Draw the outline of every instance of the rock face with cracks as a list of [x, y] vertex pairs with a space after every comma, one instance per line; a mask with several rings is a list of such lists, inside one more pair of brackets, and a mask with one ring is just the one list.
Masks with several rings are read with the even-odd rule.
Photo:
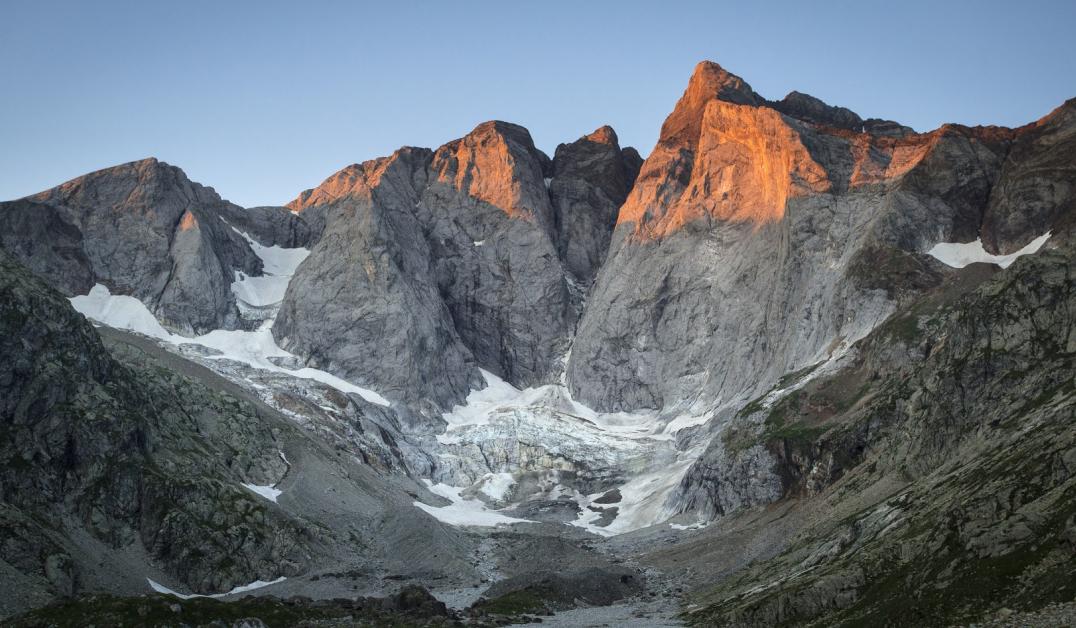
[[[685, 404], [745, 401], [770, 388], [781, 375], [833, 358], [894, 312], [902, 290], [919, 290], [898, 277], [883, 273], [929, 263], [919, 256], [938, 242], [989, 239], [994, 224], [1024, 221], [995, 246], [1005, 253], [1023, 246], [1049, 228], [1049, 219], [1070, 201], [1064, 156], [1039, 175], [1057, 183], [1032, 222], [1021, 204], [1011, 200], [1016, 179], [1032, 168], [1021, 155], [1026, 150], [1040, 160], [1067, 153], [1069, 104], [1034, 126], [1018, 130], [948, 126], [927, 134], [893, 133], [889, 125], [858, 125], [841, 112], [800, 96], [776, 104], [763, 100], [740, 79], [708, 61], [699, 65], [619, 214], [608, 256], [598, 275], [577, 332], [567, 370], [569, 386], [577, 399], [599, 410], [675, 409]], [[865, 259], [883, 271], [865, 269]]]
[[430, 413], [449, 408], [481, 383], [478, 366], [520, 386], [547, 382], [556, 375], [576, 319], [581, 295], [570, 280], [589, 276], [602, 258], [616, 208], [634, 179], [631, 152], [621, 151], [612, 130], [605, 128], [561, 150], [553, 163], [535, 148], [525, 128], [492, 121], [435, 151], [405, 148], [389, 157], [345, 168], [312, 191], [305, 192], [289, 206], [301, 215], [311, 211], [325, 212], [327, 225], [317, 246], [293, 280], [273, 332], [279, 343], [317, 365], [363, 382]]

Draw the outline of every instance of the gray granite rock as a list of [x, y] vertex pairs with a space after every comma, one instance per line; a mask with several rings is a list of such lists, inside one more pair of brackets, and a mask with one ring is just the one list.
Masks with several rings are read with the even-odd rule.
[[548, 159], [535, 148], [525, 128], [501, 122], [480, 124], [470, 135], [435, 150], [403, 149], [390, 157], [348, 167], [288, 205], [301, 215], [320, 210], [328, 216], [323, 236], [293, 280], [273, 331], [280, 344], [320, 366], [362, 382], [394, 398], [433, 413], [461, 400], [470, 389], [483, 386], [476, 367], [484, 368], [520, 386], [549, 380], [556, 371], [576, 314], [555, 243], [555, 220], [543, 177]]
[[621, 150], [615, 132], [606, 125], [572, 143], [558, 145], [553, 161], [554, 176], [548, 181], [554, 211], [557, 249], [566, 269], [580, 285], [589, 286], [604, 260], [619, 210], [633, 185], [642, 161], [637, 152], [629, 147]]
[[[24, 200], [5, 203], [0, 209], [5, 244], [15, 243], [9, 250], [55, 285], [69, 292], [84, 292], [90, 281], [107, 285], [114, 293], [131, 295], [143, 301], [162, 321], [180, 330], [196, 332], [235, 327], [239, 316], [230, 288], [236, 270], [251, 275], [260, 275], [261, 263], [244, 240], [218, 217], [222, 209], [229, 206], [212, 189], [190, 182], [180, 170], [152, 158], [94, 172]], [[40, 214], [43, 218], [26, 219], [27, 213]]]

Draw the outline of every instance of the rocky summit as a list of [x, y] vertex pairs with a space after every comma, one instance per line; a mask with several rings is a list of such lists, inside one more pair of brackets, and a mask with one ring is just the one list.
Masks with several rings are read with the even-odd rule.
[[771, 101], [717, 63], [701, 62], [645, 159], [606, 125], [544, 153], [522, 125], [493, 120], [436, 149], [412, 147], [344, 168], [282, 206], [242, 208], [155, 158], [99, 170], [27, 198], [0, 204], [0, 621], [18, 626], [116, 625], [501, 625], [539, 621], [568, 626], [1064, 625], [1076, 609], [1076, 99], [1020, 128], [946, 126], [924, 133], [795, 92]]

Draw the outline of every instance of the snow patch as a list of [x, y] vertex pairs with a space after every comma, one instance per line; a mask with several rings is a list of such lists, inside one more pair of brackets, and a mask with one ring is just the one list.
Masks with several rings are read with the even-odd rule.
[[708, 526], [708, 522], [699, 521], [692, 524], [686, 524], [669, 523], [669, 526], [673, 529], [680, 531], [693, 530], [703, 529]]
[[231, 285], [231, 290], [238, 300], [247, 305], [254, 307], [266, 307], [278, 304], [283, 301], [291, 276], [277, 276], [267, 275], [256, 277], [248, 276], [240, 271], [235, 271], [235, 280]]
[[355, 385], [324, 371], [307, 367], [298, 369], [288, 369], [277, 365], [269, 358], [281, 358], [295, 360], [296, 356], [280, 348], [276, 343], [271, 331], [272, 319], [265, 321], [260, 328], [254, 331], [234, 330], [215, 330], [203, 335], [192, 338], [170, 333], [162, 327], [145, 305], [133, 297], [111, 294], [106, 286], [97, 283], [88, 295], [70, 298], [73, 306], [77, 311], [102, 324], [143, 334], [177, 345], [194, 344], [212, 349], [220, 353], [209, 359], [231, 359], [255, 368], [287, 374], [296, 377], [316, 380], [346, 393], [355, 393], [372, 403], [389, 407], [390, 401], [374, 391]]
[[415, 500], [414, 505], [442, 522], [455, 526], [492, 527], [517, 523], [531, 523], [527, 520], [510, 517], [493, 510], [488, 509], [482, 501], [462, 497], [461, 493], [463, 489], [439, 483], [435, 484], [428, 480], [423, 480], [431, 492], [447, 499], [453, 503], [440, 507], [431, 506]]
[[926, 253], [947, 265], [956, 268], [963, 268], [973, 263], [990, 263], [1006, 268], [1016, 259], [1024, 255], [1034, 254], [1042, 247], [1052, 234], [1048, 231], [1017, 251], [1006, 255], [995, 255], [987, 252], [984, 247], [980, 238], [968, 243], [937, 243]]
[[262, 261], [263, 275], [254, 278], [239, 271], [235, 271], [235, 280], [230, 287], [239, 302], [241, 312], [245, 310], [244, 306], [259, 308], [265, 308], [276, 305], [283, 301], [290, 280], [297, 268], [310, 255], [310, 250], [305, 248], [286, 248], [278, 246], [264, 246], [248, 235], [233, 226], [233, 230], [245, 239], [256, 256]]
[[574, 400], [566, 386], [558, 384], [550, 384], [532, 388], [518, 389], [494, 374], [480, 369], [487, 385], [484, 389], [471, 391], [463, 405], [456, 406], [442, 417], [448, 425], [445, 434], [439, 436], [437, 440], [443, 444], [458, 444], [458, 440], [452, 433], [470, 427], [490, 425], [508, 410], [547, 409], [555, 414], [576, 420], [580, 431], [603, 432], [623, 438], [669, 440], [673, 436], [661, 433], [656, 423], [656, 415], [649, 413], [600, 413]]
[[263, 261], [263, 273], [279, 276], [291, 276], [310, 253], [309, 249], [299, 247], [295, 248], [286, 248], [278, 246], [265, 246], [261, 244], [246, 233], [241, 231], [233, 226], [232, 229], [247, 241], [255, 255]]
[[481, 484], [478, 489], [482, 493], [495, 500], [503, 500], [510, 489], [516, 483], [512, 473], [489, 473], [480, 480]]
[[87, 295], [77, 296], [70, 299], [74, 308], [87, 317], [110, 326], [137, 332], [144, 335], [166, 340], [170, 340], [172, 336], [157, 320], [144, 304], [135, 297], [120, 295], [112, 295], [107, 287], [101, 284], [96, 284]]
[[220, 598], [236, 594], [258, 589], [285, 581], [286, 577], [282, 576], [272, 581], [267, 581], [257, 580], [246, 585], [238, 586], [225, 593], [211, 594], [182, 594], [162, 585], [147, 577], [147, 581], [152, 589], [156, 592], [164, 594], [171, 595], [184, 600], [196, 598]]
[[283, 491], [278, 489], [273, 486], [262, 486], [244, 483], [243, 486], [249, 490], [274, 503], [277, 503], [277, 498], [281, 495]]

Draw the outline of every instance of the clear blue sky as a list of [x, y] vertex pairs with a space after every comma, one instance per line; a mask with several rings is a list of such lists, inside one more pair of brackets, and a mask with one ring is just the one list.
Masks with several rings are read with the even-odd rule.
[[1, 0], [0, 13], [0, 199], [19, 198], [95, 169], [148, 156], [160, 157], [240, 205], [282, 204], [347, 164], [387, 154], [401, 145], [435, 146], [462, 135], [482, 120], [501, 119], [524, 124], [545, 152], [607, 123], [645, 155], [698, 60], [713, 59], [744, 78], [762, 95], [775, 99], [796, 88], [869, 117], [892, 118], [924, 131], [946, 122], [1018, 125], [1037, 119], [1076, 93], [1076, 1], [884, 2], [589, 2], [360, 2], [98, 1]]

